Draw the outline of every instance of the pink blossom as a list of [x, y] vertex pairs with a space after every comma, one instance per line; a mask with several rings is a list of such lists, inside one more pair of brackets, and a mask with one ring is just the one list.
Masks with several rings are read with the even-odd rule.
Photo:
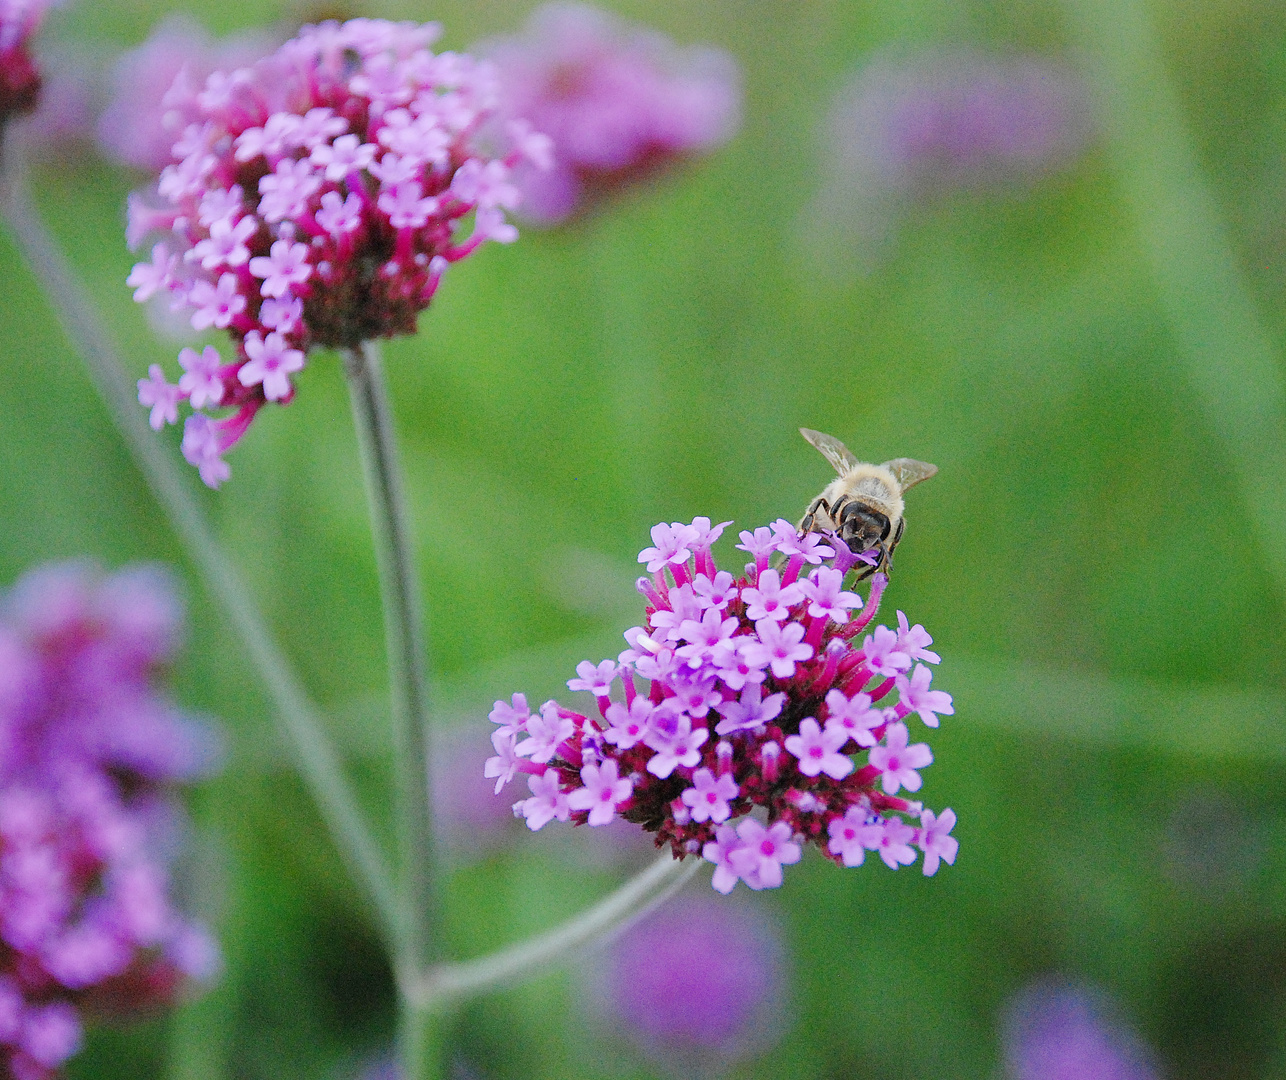
[[243, 343], [249, 360], [239, 368], [238, 378], [243, 386], [252, 387], [261, 384], [266, 398], [270, 401], [279, 400], [288, 396], [292, 391], [289, 375], [302, 369], [304, 365], [304, 355], [302, 351], [290, 348], [284, 335], [279, 332], [269, 333], [266, 338], [261, 337], [258, 331], [252, 331]]
[[905, 614], [899, 610], [897, 616], [899, 626], [898, 633], [897, 649], [915, 661], [922, 661], [935, 664], [940, 663], [940, 655], [925, 648], [934, 641], [921, 624], [911, 626]]
[[915, 829], [905, 823], [899, 818], [887, 818], [865, 826], [862, 830], [863, 842], [869, 850], [878, 851], [885, 864], [891, 869], [896, 869], [902, 865], [909, 865], [915, 861], [916, 856], [911, 844], [915, 836]]
[[687, 662], [694, 670], [709, 662], [716, 648], [729, 642], [740, 623], [734, 618], [724, 618], [721, 611], [715, 607], [706, 610], [700, 620], [684, 620], [679, 629], [680, 637], [691, 643], [676, 650], [676, 657]]
[[753, 663], [766, 659], [776, 679], [788, 679], [793, 675], [798, 662], [807, 660], [813, 656], [814, 650], [812, 646], [803, 642], [805, 631], [803, 626], [796, 622], [780, 623], [771, 617], [756, 621], [755, 626], [760, 643], [758, 647], [748, 646], [748, 658]]
[[297, 297], [288, 296], [284, 298], [271, 298], [263, 300], [259, 312], [259, 321], [266, 329], [279, 331], [285, 334], [291, 334], [297, 331], [303, 319], [303, 301]]
[[604, 733], [603, 738], [623, 751], [631, 748], [642, 741], [649, 727], [654, 708], [649, 700], [641, 695], [635, 697], [628, 707], [619, 703], [614, 703], [606, 709], [606, 719], [610, 725]]
[[792, 523], [784, 519], [777, 519], [771, 527], [775, 535], [778, 550], [789, 557], [798, 557], [808, 564], [817, 565], [825, 559], [835, 556], [833, 549], [823, 543], [822, 534], [811, 532], [800, 535]]
[[527, 738], [518, 744], [516, 752], [521, 756], [529, 757], [536, 763], [546, 763], [554, 756], [560, 743], [571, 737], [575, 729], [573, 721], [561, 713], [555, 702], [550, 701], [542, 705], [538, 713], [529, 717], [526, 724]]
[[821, 729], [814, 718], [808, 717], [801, 721], [798, 735], [788, 736], [784, 742], [785, 749], [797, 758], [799, 771], [806, 776], [816, 776], [823, 773], [837, 780], [842, 779], [854, 770], [853, 761], [840, 751], [850, 738], [848, 732], [840, 726], [828, 723], [825, 729]]
[[786, 693], [776, 693], [764, 698], [761, 684], [751, 684], [744, 689], [738, 699], [728, 699], [715, 707], [723, 717], [715, 729], [717, 735], [724, 736], [741, 731], [753, 731], [762, 728], [779, 715], [787, 697]]
[[557, 769], [549, 768], [543, 774], [530, 776], [528, 782], [532, 797], [514, 804], [515, 814], [524, 818], [531, 831], [537, 831], [554, 819], [565, 821], [569, 819], [571, 810], [567, 795], [560, 790]]
[[[712, 651], [711, 662], [722, 682], [732, 691], [739, 692], [749, 684], [762, 683], [767, 675], [766, 669], [768, 662], [757, 647], [758, 643], [755, 637], [743, 634], [726, 641]], [[754, 654], [754, 660], [748, 654], [748, 650]]]
[[845, 867], [855, 867], [863, 864], [866, 848], [864, 837], [870, 834], [865, 832], [869, 811], [860, 805], [850, 808], [842, 818], [836, 817], [829, 822], [828, 829], [829, 842], [828, 849], [833, 856], [839, 857]]
[[167, 383], [163, 370], [159, 365], [155, 364], [149, 366], [149, 378], [137, 380], [139, 402], [150, 409], [149, 423], [153, 430], [160, 430], [164, 425], [178, 423], [178, 404], [183, 396], [182, 387]]
[[878, 626], [873, 634], [865, 638], [862, 651], [865, 657], [867, 666], [874, 674], [886, 677], [892, 677], [912, 667], [910, 657], [898, 650], [898, 635], [886, 627]]
[[766, 561], [771, 555], [777, 551], [777, 538], [773, 530], [762, 525], [753, 531], [742, 531], [739, 535], [742, 543], [735, 546], [740, 550], [748, 552], [753, 559]]
[[619, 664], [610, 660], [604, 660], [596, 667], [587, 660], [577, 665], [578, 679], [568, 680], [568, 688], [573, 691], [588, 691], [599, 697], [606, 697], [610, 692], [611, 687], [619, 672]]
[[527, 722], [530, 718], [530, 712], [525, 695], [516, 692], [512, 697], [512, 704], [507, 704], [502, 701], [496, 701], [489, 715], [491, 722], [501, 725], [500, 730], [517, 735], [525, 732]]
[[711, 885], [721, 893], [726, 894], [732, 891], [740, 877], [740, 871], [733, 865], [732, 856], [744, 847], [735, 827], [731, 825], [720, 825], [715, 832], [715, 840], [705, 844], [701, 855], [706, 861], [716, 864]]
[[742, 598], [747, 607], [747, 617], [755, 621], [766, 619], [781, 621], [789, 618], [791, 608], [805, 599], [805, 592], [797, 582], [783, 588], [778, 570], [766, 569], [758, 575], [757, 587], [749, 587], [742, 590]]
[[949, 835], [956, 823], [956, 814], [948, 807], [937, 817], [932, 810], [923, 810], [920, 817], [921, 825], [916, 842], [924, 852], [923, 871], [926, 877], [935, 874], [941, 860], [950, 865], [954, 864], [959, 845], [957, 840]]
[[308, 249], [306, 245], [283, 239], [273, 243], [269, 256], [257, 256], [249, 261], [249, 269], [254, 276], [264, 279], [261, 290], [263, 297], [283, 297], [292, 286], [306, 282], [313, 273], [313, 268], [308, 261]]
[[786, 822], [778, 821], [767, 828], [754, 818], [745, 818], [737, 827], [737, 834], [743, 845], [730, 853], [729, 858], [732, 866], [751, 889], [776, 888], [782, 883], [782, 866], [798, 862], [802, 854], [801, 846], [793, 840], [791, 828]]
[[209, 235], [194, 246], [185, 257], [190, 261], [199, 261], [203, 268], [212, 270], [225, 266], [234, 268], [245, 264], [250, 259], [250, 252], [246, 242], [258, 232], [258, 222], [251, 214], [234, 221], [230, 216], [216, 219], [209, 226]]
[[186, 300], [194, 310], [190, 320], [194, 329], [201, 330], [214, 326], [223, 329], [228, 327], [234, 318], [246, 309], [246, 297], [240, 293], [236, 274], [224, 273], [215, 285], [204, 279], [194, 282]]
[[616, 815], [618, 806], [630, 798], [634, 782], [628, 778], [619, 778], [617, 763], [609, 759], [600, 766], [589, 764], [582, 768], [580, 774], [583, 787], [575, 790], [568, 796], [568, 804], [572, 810], [589, 811], [588, 824], [592, 826], [607, 825]]
[[699, 822], [710, 821], [717, 824], [726, 821], [732, 812], [728, 803], [738, 795], [739, 789], [734, 779], [726, 774], [716, 777], [709, 769], [700, 768], [693, 775], [693, 786], [684, 790], [681, 794], [682, 801], [690, 809], [692, 820]]
[[190, 415], [186, 420], [181, 447], [185, 459], [198, 469], [202, 482], [215, 489], [231, 474], [228, 465], [223, 461], [224, 445], [217, 423], [205, 414], [197, 412]]
[[644, 742], [656, 752], [648, 761], [647, 770], [659, 778], [666, 779], [677, 766], [692, 767], [700, 761], [699, 749], [709, 737], [709, 732], [704, 726], [694, 729], [691, 716], [682, 715], [665, 723], [658, 722], [656, 716], [644, 737]]
[[495, 756], [489, 757], [484, 764], [484, 778], [496, 778], [494, 793], [498, 794], [505, 785], [512, 780], [518, 768], [520, 760], [516, 752], [516, 732], [505, 728], [499, 728], [491, 732], [491, 741], [496, 752]]
[[704, 574], [698, 574], [693, 580], [692, 589], [699, 602], [703, 607], [723, 610], [738, 593], [732, 574], [720, 570], [713, 579]]
[[648, 571], [654, 573], [669, 565], [679, 565], [687, 561], [691, 554], [697, 538], [697, 532], [691, 526], [676, 522], [668, 525], [662, 523], [652, 527], [651, 534], [653, 545], [640, 552], [638, 562], [647, 564]]
[[863, 691], [849, 697], [839, 690], [832, 690], [827, 693], [825, 700], [828, 715], [827, 726], [843, 730], [861, 747], [873, 747], [877, 741], [872, 730], [886, 723], [888, 719], [883, 710], [873, 706], [871, 696]]
[[169, 288], [178, 262], [178, 257], [170, 253], [166, 244], [162, 242], [153, 247], [151, 263], [136, 263], [127, 279], [127, 285], [135, 288], [134, 297], [135, 302], [144, 302], [158, 292]]
[[891, 795], [896, 794], [901, 786], [914, 793], [920, 789], [922, 782], [917, 770], [932, 763], [933, 757], [930, 748], [925, 744], [921, 743], [908, 746], [908, 729], [904, 723], [891, 723], [886, 731], [885, 743], [871, 748], [869, 758], [871, 766], [879, 770], [884, 791]]
[[187, 396], [193, 408], [199, 409], [220, 404], [224, 390], [221, 374], [221, 359], [217, 350], [207, 345], [200, 354], [189, 348], [183, 349], [179, 355], [179, 362], [184, 371], [178, 385], [183, 394]]
[[845, 575], [839, 570], [820, 566], [804, 581], [797, 583], [804, 598], [810, 601], [808, 609], [809, 614], [817, 618], [829, 618], [840, 624], [847, 622], [849, 610], [862, 607], [862, 600], [857, 594], [841, 591]]
[[908, 679], [904, 674], [897, 677], [897, 688], [902, 701], [908, 710], [916, 712], [927, 726], [935, 728], [939, 726], [939, 718], [937, 714], [953, 715], [954, 711], [951, 695], [944, 692], [929, 689], [932, 673], [930, 669], [918, 663]]

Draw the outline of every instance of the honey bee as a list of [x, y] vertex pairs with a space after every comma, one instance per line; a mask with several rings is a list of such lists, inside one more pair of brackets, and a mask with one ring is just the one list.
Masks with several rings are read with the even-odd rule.
[[813, 531], [834, 531], [855, 555], [878, 550], [878, 562], [861, 573], [861, 578], [890, 568], [892, 555], [905, 530], [903, 493], [914, 485], [935, 475], [938, 466], [908, 458], [897, 458], [878, 465], [860, 462], [839, 439], [814, 430], [801, 428], [801, 433], [834, 467], [838, 475], [810, 505], [798, 527], [801, 534]]

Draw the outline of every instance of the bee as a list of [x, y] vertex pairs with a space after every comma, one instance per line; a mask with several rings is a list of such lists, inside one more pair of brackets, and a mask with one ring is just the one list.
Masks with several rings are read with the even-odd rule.
[[903, 494], [908, 488], [937, 474], [937, 466], [910, 458], [897, 458], [878, 465], [860, 462], [839, 439], [814, 430], [801, 428], [801, 433], [834, 467], [838, 475], [812, 502], [797, 528], [801, 535], [811, 531], [834, 531], [855, 555], [877, 550], [878, 562], [862, 572], [861, 577], [890, 569], [892, 555], [905, 530]]

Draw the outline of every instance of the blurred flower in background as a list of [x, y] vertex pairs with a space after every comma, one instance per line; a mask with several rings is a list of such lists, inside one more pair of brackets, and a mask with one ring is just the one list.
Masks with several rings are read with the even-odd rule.
[[111, 96], [97, 123], [97, 139], [102, 152], [111, 159], [149, 172], [159, 172], [170, 160], [174, 145], [187, 125], [201, 119], [198, 98], [211, 74], [246, 67], [270, 53], [280, 42], [279, 36], [265, 30], [250, 30], [217, 40], [193, 18], [176, 12], [160, 21], [144, 43], [122, 54], [113, 66]]
[[737, 1063], [773, 1048], [789, 1026], [789, 981], [782, 941], [771, 919], [741, 904], [704, 897], [682, 896], [667, 903], [597, 951], [588, 985], [592, 1012], [614, 1032], [622, 1034], [644, 1054], [676, 1076], [688, 1078], [718, 1076]]
[[504, 95], [502, 111], [507, 118], [524, 120], [554, 140], [554, 168], [542, 172], [528, 165], [517, 177], [524, 194], [522, 216], [538, 223], [556, 224], [588, 208], [608, 194], [690, 156], [710, 151], [731, 137], [740, 123], [740, 73], [734, 60], [722, 50], [697, 47], [680, 48], [662, 35], [631, 24], [587, 4], [549, 4], [534, 12], [521, 35], [482, 43], [477, 50], [496, 62]]
[[[441, 29], [436, 25], [356, 19], [305, 27], [275, 52], [250, 66], [211, 74], [193, 95], [178, 94], [192, 111], [154, 190], [131, 197], [128, 239], [133, 247], [154, 233], [149, 261], [136, 264], [128, 280], [139, 303], [159, 294], [189, 314], [194, 329], [226, 329], [235, 341], [236, 357], [226, 364], [214, 347], [180, 352], [180, 381], [171, 385], [159, 364], [138, 385], [154, 429], [177, 422], [182, 401], [192, 407], [184, 428], [182, 453], [212, 488], [231, 474], [223, 456], [243, 435], [266, 402], [289, 403], [311, 347], [352, 348], [372, 339], [414, 333], [418, 314], [429, 305], [448, 266], [471, 255], [484, 241], [512, 242], [518, 231], [504, 217], [521, 199], [509, 172], [523, 158], [547, 164], [548, 140], [523, 123], [507, 125], [509, 153], [493, 158], [475, 139], [493, 115], [497, 92], [491, 68], [464, 54], [430, 52]], [[205, 410], [232, 409], [218, 420]]]
[[82, 564], [56, 564], [30, 572], [10, 591], [0, 611], [0, 1038], [12, 1075], [22, 1080], [47, 1076], [78, 1049], [82, 1013], [126, 1015], [172, 1002], [188, 983], [210, 979], [220, 966], [217, 948], [207, 932], [172, 907], [167, 866], [182, 813], [172, 788], [211, 769], [218, 745], [210, 729], [178, 714], [151, 684], [157, 670], [171, 657], [178, 641], [182, 613], [170, 579], [153, 568], [133, 568], [108, 577]]
[[0, 0], [0, 124], [17, 115], [28, 112], [35, 108], [41, 87], [41, 75], [28, 48], [31, 37], [36, 33], [48, 8], [55, 5], [58, 0]]
[[1075, 162], [1091, 140], [1092, 118], [1086, 86], [1065, 62], [1042, 56], [997, 56], [970, 49], [939, 50], [913, 55], [881, 55], [871, 60], [838, 93], [826, 124], [822, 187], [808, 213], [805, 232], [809, 245], [833, 262], [864, 262], [879, 255], [907, 204], [957, 190], [1002, 191], [1020, 189]]
[[1059, 983], [1039, 982], [1022, 991], [1009, 1003], [1004, 1021], [1004, 1056], [1009, 1080], [1158, 1080], [1145, 1045], [1132, 1031], [1110, 1018], [1098, 997], [1085, 989]]

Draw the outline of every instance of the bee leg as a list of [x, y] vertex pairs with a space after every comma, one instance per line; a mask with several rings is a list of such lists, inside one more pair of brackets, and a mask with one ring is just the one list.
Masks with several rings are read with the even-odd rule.
[[819, 496], [812, 503], [800, 523], [799, 530], [801, 535], [806, 534], [812, 531], [816, 514], [820, 510], [830, 514], [830, 504], [823, 498]]

